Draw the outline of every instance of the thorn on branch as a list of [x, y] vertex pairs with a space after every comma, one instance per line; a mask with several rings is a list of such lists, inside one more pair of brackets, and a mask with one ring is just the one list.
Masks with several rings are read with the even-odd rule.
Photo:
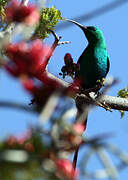
[[[61, 44], [68, 44], [68, 41], [63, 42], [59, 42], [61, 38], [61, 36], [57, 36], [57, 35], [53, 30], [49, 29], [48, 29], [53, 35], [55, 39], [54, 42], [51, 47], [48, 53], [45, 57], [44, 61], [47, 66], [48, 64], [50, 59], [56, 47]], [[39, 73], [41, 75], [42, 75], [42, 71], [41, 70], [41, 74], [39, 72], [38, 75], [39, 77]]]
[[[100, 102], [99, 99], [95, 99], [92, 95], [91, 97], [91, 93], [89, 97], [92, 102], [97, 106], [99, 106], [103, 108], [107, 111], [108, 111], [112, 112], [111, 107], [106, 104], [104, 103], [106, 102]], [[98, 98], [101, 98], [99, 97], [103, 95], [101, 95], [100, 94]]]
[[55, 39], [55, 43], [56, 41], [57, 45], [61, 45], [62, 43], [62, 45], [72, 43], [69, 41], [63, 41], [59, 42], [62, 37], [61, 36], [57, 36], [57, 35], [54, 31], [49, 29], [49, 30], [53, 35]]
[[72, 43], [69, 41], [62, 41], [57, 43], [59, 44], [57, 45], [62, 45]]
[[56, 42], [58, 43], [62, 37], [61, 36], [57, 36], [57, 35], [53, 30], [49, 29], [48, 30], [52, 33], [53, 37], [54, 35], [55, 41]]

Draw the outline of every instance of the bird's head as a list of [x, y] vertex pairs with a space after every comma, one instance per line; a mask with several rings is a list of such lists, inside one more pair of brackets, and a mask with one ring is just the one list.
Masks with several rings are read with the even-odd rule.
[[85, 26], [73, 20], [67, 19], [66, 20], [75, 24], [80, 27], [83, 31], [89, 43], [94, 44], [100, 43], [103, 44], [101, 43], [105, 44], [104, 36], [101, 30], [98, 28], [94, 26]]

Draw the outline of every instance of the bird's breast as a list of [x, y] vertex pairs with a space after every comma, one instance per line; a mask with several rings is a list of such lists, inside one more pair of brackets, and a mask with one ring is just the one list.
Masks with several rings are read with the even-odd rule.
[[100, 80], [106, 76], [107, 68], [107, 57], [108, 55], [106, 49], [102, 48], [87, 48], [82, 54], [79, 59], [78, 62], [80, 65], [80, 70], [78, 74], [78, 76], [81, 80], [82, 78], [83, 83], [86, 88], [91, 88], [95, 86], [98, 79], [99, 80]]

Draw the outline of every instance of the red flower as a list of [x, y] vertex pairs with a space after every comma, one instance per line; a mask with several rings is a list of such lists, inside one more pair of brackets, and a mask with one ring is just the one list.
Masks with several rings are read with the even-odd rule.
[[12, 135], [11, 134], [5, 142], [7, 145], [12, 146], [16, 145], [16, 138]]
[[19, 4], [17, 0], [13, 0], [10, 4], [6, 9], [5, 12], [7, 21], [12, 22], [12, 21], [16, 22], [20, 22], [18, 23], [22, 22], [26, 23], [28, 25], [33, 25], [38, 22], [39, 18], [40, 18], [39, 13], [36, 6], [34, 5], [30, 5], [26, 6], [22, 4]]
[[20, 145], [22, 145], [30, 139], [32, 135], [32, 131], [29, 129], [24, 133], [23, 133], [17, 137], [16, 138], [17, 143]]
[[84, 124], [80, 123], [76, 123], [74, 124], [73, 125], [73, 129], [74, 133], [73, 134], [69, 134], [69, 141], [74, 145], [76, 146], [74, 147], [80, 146], [82, 143], [83, 142], [82, 135], [86, 128]]
[[6, 53], [8, 57], [12, 60], [10, 63], [5, 66], [7, 70], [8, 71], [14, 76], [20, 76], [21, 74], [25, 74], [31, 76], [35, 76], [37, 73], [42, 72], [45, 70], [47, 63], [48, 63], [46, 58], [45, 57], [47, 53], [49, 48], [43, 45], [41, 41], [39, 40], [35, 40], [31, 45], [24, 42], [15, 44], [11, 44], [6, 47]]
[[32, 143], [31, 142], [27, 142], [29, 143], [26, 143], [24, 147], [26, 151], [27, 150], [29, 152], [33, 152], [34, 151], [34, 147]]
[[78, 170], [75, 170], [72, 163], [67, 159], [59, 159], [56, 161], [56, 165], [57, 169], [56, 175], [61, 178], [65, 178], [64, 177], [69, 179], [72, 180], [76, 179], [79, 173]]
[[23, 86], [27, 91], [32, 93], [36, 91], [34, 90], [37, 89], [36, 87], [33, 79], [22, 78], [21, 81]]
[[73, 130], [74, 130], [76, 134], [81, 135], [82, 135], [82, 134], [85, 130], [86, 128], [84, 124], [80, 123], [75, 123], [73, 126]]
[[64, 59], [65, 65], [69, 65], [73, 64], [73, 60], [71, 55], [72, 54], [68, 53], [66, 55], [65, 53]]

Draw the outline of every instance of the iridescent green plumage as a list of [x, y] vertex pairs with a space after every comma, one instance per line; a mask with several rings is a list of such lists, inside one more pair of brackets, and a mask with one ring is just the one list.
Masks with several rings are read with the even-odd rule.
[[[96, 27], [91, 26], [87, 27], [80, 24], [72, 20], [67, 19], [68, 21], [73, 23], [80, 27], [83, 31], [88, 41], [88, 45], [85, 49], [80, 57], [79, 56], [78, 62], [80, 66], [80, 69], [76, 75], [76, 80], [77, 78], [80, 79], [82, 81], [82, 85], [83, 89], [95, 88], [96, 84], [97, 86], [97, 81], [101, 80], [106, 77], [107, 74], [109, 70], [109, 61], [108, 54], [106, 49], [106, 45], [104, 37], [102, 31]], [[85, 108], [85, 102], [84, 104], [84, 108], [82, 104], [80, 104], [77, 106], [78, 112], [77, 110], [77, 115], [76, 120], [79, 121], [84, 124], [86, 130], [88, 112], [85, 113], [85, 110], [86, 112], [88, 108]], [[75, 152], [74, 159], [74, 168], [76, 165], [78, 152], [78, 148]], [[82, 115], [80, 114], [83, 114], [83, 111], [85, 115], [86, 114], [84, 119]]]
[[67, 20], [71, 22], [72, 22], [80, 27], [83, 31], [88, 41], [88, 46], [87, 46], [78, 60], [78, 62], [80, 65], [80, 69], [78, 73], [77, 72], [76, 77], [82, 80], [83, 86], [86, 89], [95, 87], [97, 85], [97, 81], [100, 80], [102, 80], [102, 78], [105, 78], [109, 70], [109, 62], [108, 53], [107, 53], [105, 40], [102, 32], [99, 28], [91, 26], [86, 27], [72, 20]]

